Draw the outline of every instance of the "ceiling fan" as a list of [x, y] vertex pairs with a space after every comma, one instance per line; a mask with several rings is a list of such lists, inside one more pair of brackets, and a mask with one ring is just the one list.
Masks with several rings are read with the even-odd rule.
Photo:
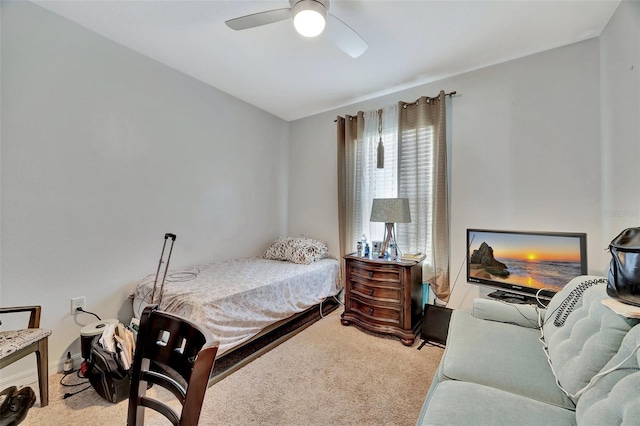
[[295, 29], [302, 35], [306, 37], [314, 37], [322, 33], [326, 24], [328, 37], [342, 51], [353, 58], [359, 57], [369, 47], [365, 40], [345, 23], [329, 13], [330, 0], [289, 0], [290, 8], [284, 8], [271, 10], [248, 15], [225, 21], [226, 25], [235, 30], [242, 30], [273, 23], [293, 18]]

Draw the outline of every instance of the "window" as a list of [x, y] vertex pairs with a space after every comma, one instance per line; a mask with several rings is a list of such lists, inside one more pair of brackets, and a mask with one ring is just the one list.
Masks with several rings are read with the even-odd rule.
[[[423, 280], [429, 282], [440, 300], [449, 300], [449, 238], [446, 127], [446, 94], [442, 90], [437, 98], [423, 97], [412, 103], [400, 102], [397, 106], [383, 107], [381, 131], [378, 127], [378, 111], [359, 112], [357, 116], [338, 117], [338, 201], [341, 255], [355, 251], [357, 241], [365, 234], [369, 240], [381, 241], [384, 237], [384, 224], [369, 222], [373, 198], [409, 198], [412, 223], [395, 225], [398, 248], [405, 253], [423, 252], [427, 257], [423, 265]], [[377, 169], [377, 150], [381, 133], [384, 147], [384, 168]]]

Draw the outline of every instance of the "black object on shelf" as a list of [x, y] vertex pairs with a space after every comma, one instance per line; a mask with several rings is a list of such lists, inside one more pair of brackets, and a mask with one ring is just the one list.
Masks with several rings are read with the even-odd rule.
[[[539, 304], [535, 297], [514, 293], [499, 290], [488, 294], [487, 297], [498, 300], [510, 303], [519, 304], [526, 304], [539, 305]], [[549, 299], [543, 298], [546, 302]]]

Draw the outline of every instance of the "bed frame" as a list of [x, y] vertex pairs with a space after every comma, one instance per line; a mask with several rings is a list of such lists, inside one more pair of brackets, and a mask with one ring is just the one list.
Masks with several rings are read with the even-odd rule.
[[217, 358], [208, 384], [211, 386], [292, 337], [339, 307], [338, 296], [328, 298], [324, 301], [290, 317], [280, 321], [266, 328], [248, 341]]

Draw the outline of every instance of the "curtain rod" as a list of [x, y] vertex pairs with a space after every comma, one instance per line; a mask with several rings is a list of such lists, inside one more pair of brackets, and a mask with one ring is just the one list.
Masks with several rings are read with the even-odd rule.
[[[452, 91], [452, 92], [443, 94], [446, 97], [452, 97], [456, 95], [457, 93], [456, 91]], [[435, 99], [439, 97], [439, 95], [435, 97], [426, 97], [430, 99]], [[337, 119], [334, 119], [334, 123], [337, 122]], [[410, 104], [412, 103], [407, 103]]]

